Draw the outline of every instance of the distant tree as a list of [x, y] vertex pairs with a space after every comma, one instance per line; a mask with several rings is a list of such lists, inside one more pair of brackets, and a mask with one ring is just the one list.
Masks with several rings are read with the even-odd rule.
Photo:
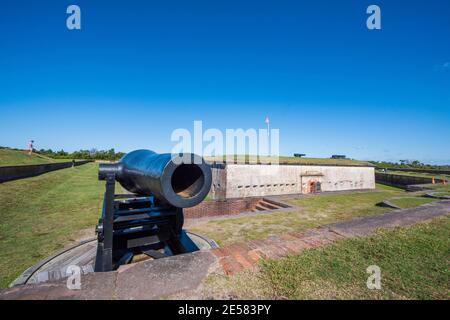
[[94, 158], [96, 155], [98, 151], [96, 148], [91, 148], [93, 149], [90, 149], [89, 153], [91, 158], [92, 157]]
[[89, 150], [85, 149], [78, 150], [71, 153], [67, 152], [62, 149], [59, 151], [55, 152], [50, 149], [46, 150], [41, 148], [37, 153], [50, 157], [60, 159], [76, 159], [109, 160], [114, 161], [119, 159], [125, 154], [122, 152], [118, 152], [116, 153], [114, 148], [107, 150], [98, 150], [94, 148]]

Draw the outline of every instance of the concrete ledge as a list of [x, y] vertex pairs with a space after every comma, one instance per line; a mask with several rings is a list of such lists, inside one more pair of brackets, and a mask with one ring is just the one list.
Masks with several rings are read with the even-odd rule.
[[[406, 188], [406, 186], [410, 185], [423, 184], [427, 184], [432, 183], [432, 177], [422, 177], [405, 175], [376, 172], [375, 173], [375, 182], [400, 187]], [[435, 179], [438, 180], [440, 179]]]
[[207, 274], [210, 268], [218, 259], [209, 251], [198, 251], [196, 252], [155, 260], [150, 260], [124, 266], [113, 272], [92, 273], [81, 277], [81, 290], [71, 290], [67, 288], [66, 281], [50, 282], [39, 284], [22, 285], [0, 291], [0, 300], [42, 300], [47, 299], [51, 300], [78, 299], [82, 300], [141, 299], [155, 299], [187, 290], [195, 289]]
[[409, 168], [390, 168], [380, 167], [376, 167], [376, 169], [384, 169], [392, 171], [414, 172], [421, 173], [427, 173], [439, 175], [445, 174], [443, 175], [450, 174], [450, 170], [429, 169]]
[[14, 180], [36, 176], [45, 173], [74, 166], [77, 166], [92, 162], [91, 160], [82, 160], [84, 161], [67, 162], [51, 163], [47, 164], [31, 165], [9, 166], [0, 166], [0, 183]]
[[397, 209], [402, 209], [402, 208], [394, 204], [387, 200], [384, 200], [382, 201], [378, 203], [377, 202], [377, 206], [386, 207]]
[[0, 291], [0, 300], [68, 300], [72, 299], [81, 300], [89, 300], [93, 299], [100, 300], [114, 299], [115, 291], [116, 272], [107, 272], [103, 273], [90, 274], [82, 277], [81, 288], [80, 290], [71, 290], [67, 288], [66, 281], [52, 282], [40, 284], [16, 286], [5, 290]]
[[207, 274], [210, 267], [216, 260], [213, 254], [208, 251], [201, 251], [192, 253], [180, 255], [172, 257], [124, 266], [120, 268], [117, 273], [116, 288], [116, 299], [154, 299], [187, 290], [194, 289], [198, 286]]
[[[449, 199], [450, 201], [450, 193], [448, 192], [431, 192], [424, 195], [427, 197], [438, 199]], [[442, 195], [442, 193], [445, 193], [449, 195]]]

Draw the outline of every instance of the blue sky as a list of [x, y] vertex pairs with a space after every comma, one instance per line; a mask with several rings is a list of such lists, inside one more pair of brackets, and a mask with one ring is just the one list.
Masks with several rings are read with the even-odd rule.
[[[264, 128], [264, 117], [269, 114], [272, 127], [280, 129], [280, 154], [305, 153], [309, 156], [326, 157], [339, 152], [354, 158], [381, 160], [415, 159], [437, 163], [450, 163], [450, 0], [417, 1], [389, 0], [297, 1], [204, 0], [164, 1], [7, 0], [0, 3], [0, 145], [25, 148], [30, 137], [36, 140], [36, 147], [69, 150], [84, 148], [113, 148], [124, 151], [145, 147], [161, 152], [170, 151], [174, 144], [169, 137], [175, 128], [193, 129], [193, 120], [202, 120], [204, 128]], [[381, 6], [382, 30], [369, 31], [366, 27], [366, 9], [371, 3]], [[66, 7], [71, 4], [80, 5], [82, 30], [69, 31], [66, 27]]]

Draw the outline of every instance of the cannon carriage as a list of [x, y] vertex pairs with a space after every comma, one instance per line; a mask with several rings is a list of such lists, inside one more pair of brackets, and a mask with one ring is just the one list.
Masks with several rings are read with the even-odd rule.
[[[211, 186], [211, 169], [204, 159], [194, 154], [158, 154], [149, 150], [136, 150], [125, 155], [118, 163], [108, 164], [101, 164], [99, 168], [99, 179], [106, 181], [103, 208], [96, 230], [98, 240], [97, 251], [94, 270], [98, 272], [115, 270], [121, 265], [131, 262], [134, 256], [143, 254], [156, 259], [167, 256], [197, 251], [198, 247], [186, 234], [182, 228], [184, 220], [183, 209], [197, 205], [207, 196]], [[116, 181], [120, 184], [128, 193], [116, 193]]]

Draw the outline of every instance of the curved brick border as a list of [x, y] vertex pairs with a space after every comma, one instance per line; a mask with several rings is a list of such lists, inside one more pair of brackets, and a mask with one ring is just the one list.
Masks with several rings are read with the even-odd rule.
[[59, 251], [53, 255], [42, 260], [36, 264], [32, 266], [26, 270], [17, 278], [8, 286], [10, 287], [26, 284], [33, 275], [42, 267], [58, 257], [69, 251], [79, 247], [86, 244], [97, 240], [97, 238], [92, 238], [79, 242], [79, 243]]
[[[81, 247], [92, 242], [97, 242], [97, 238], [95, 237], [79, 242], [79, 243], [59, 251], [53, 255], [39, 262], [26, 270], [8, 286], [11, 287], [34, 283], [36, 283], [32, 278], [36, 275], [39, 277], [40, 272], [46, 273], [45, 266], [47, 265], [51, 265], [53, 276], [51, 277], [47, 276], [44, 280], [36, 282], [41, 283], [53, 281], [59, 279], [63, 279], [69, 276], [59, 274], [55, 277], [54, 272], [55, 267], [60, 270], [65, 270], [67, 266], [67, 261], [77, 261], [81, 263], [80, 257], [84, 257], [84, 264], [87, 261], [94, 260], [95, 255], [90, 255], [91, 248], [86, 247], [82, 248]], [[199, 246], [200, 250], [207, 250], [217, 248], [220, 246], [214, 241], [206, 236], [191, 232], [187, 232], [189, 236]], [[94, 272], [94, 266], [90, 264], [83, 266], [88, 268], [81, 268], [84, 275]], [[73, 251], [78, 248], [82, 249], [81, 251], [73, 253]], [[129, 265], [124, 266], [129, 268]]]

